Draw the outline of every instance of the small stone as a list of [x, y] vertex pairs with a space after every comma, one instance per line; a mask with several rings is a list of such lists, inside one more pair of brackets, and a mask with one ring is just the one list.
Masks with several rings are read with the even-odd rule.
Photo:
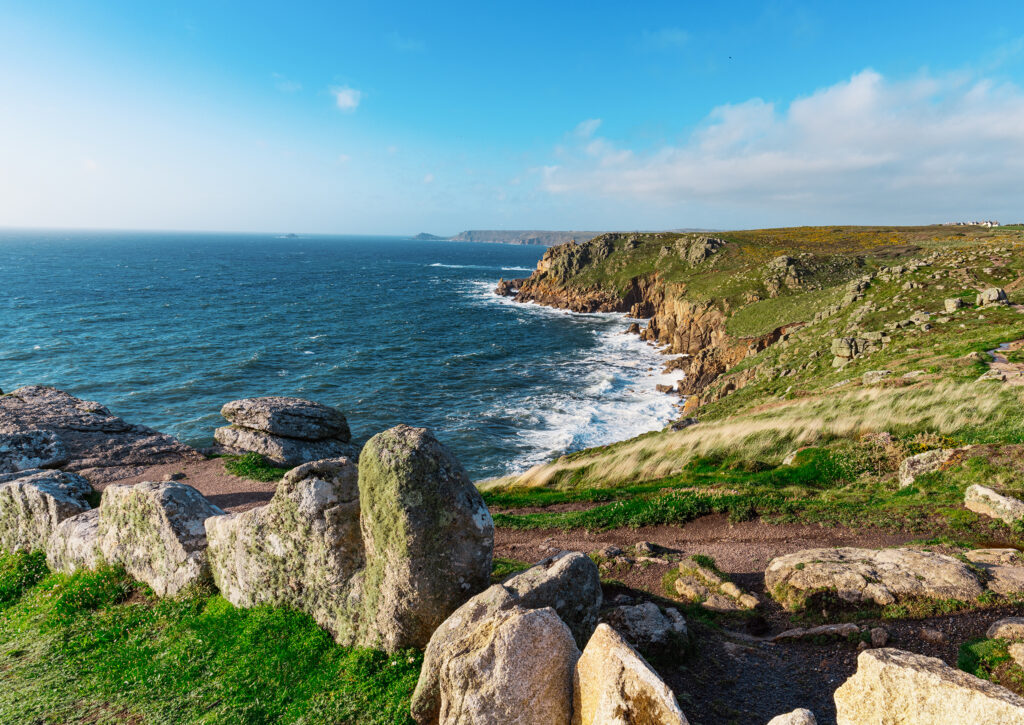
[[942, 631], [932, 628], [926, 628], [921, 629], [919, 632], [920, 639], [933, 644], [941, 644], [946, 642], [946, 636]]
[[164, 475], [162, 480], [166, 482], [183, 480], [187, 478], [186, 474], [179, 472], [173, 473], [168, 473]]
[[876, 648], [885, 647], [889, 639], [889, 635], [887, 630], [881, 627], [875, 627], [870, 630], [871, 646]]
[[789, 713], [775, 717], [766, 724], [769, 725], [817, 725], [817, 721], [814, 715], [810, 710], [803, 708], [799, 708]]
[[1024, 641], [1024, 617], [1006, 617], [997, 621], [990, 626], [986, 633], [986, 637], [990, 639], [1003, 639], [1013, 641]]
[[648, 556], [656, 554], [656, 546], [650, 542], [646, 541], [642, 541], [635, 544], [634, 548], [637, 554], [648, 555]]
[[742, 592], [737, 585], [732, 582], [725, 582], [720, 587], [721, 593], [737, 599], [742, 596]]

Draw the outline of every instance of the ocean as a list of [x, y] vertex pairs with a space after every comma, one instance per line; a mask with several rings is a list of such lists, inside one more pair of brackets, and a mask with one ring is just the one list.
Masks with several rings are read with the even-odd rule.
[[499, 278], [528, 276], [544, 248], [498, 244], [413, 241], [407, 238], [244, 234], [30, 231], [3, 230], [0, 235], [0, 386], [6, 392], [27, 384], [52, 385], [104, 405], [131, 422], [148, 425], [196, 446], [211, 445], [222, 403], [241, 397], [293, 394], [341, 408], [359, 442], [398, 423], [428, 427], [455, 452], [475, 480], [517, 472], [566, 452], [617, 441], [662, 427], [677, 414], [678, 398], [655, 392], [655, 386], [678, 378], [661, 374], [662, 355], [635, 336], [622, 334], [630, 320], [619, 314], [581, 314], [516, 303], [492, 293]]

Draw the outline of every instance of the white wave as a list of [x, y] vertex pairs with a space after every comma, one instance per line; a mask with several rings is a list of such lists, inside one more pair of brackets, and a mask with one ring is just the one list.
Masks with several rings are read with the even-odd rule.
[[462, 269], [494, 270], [507, 271], [532, 271], [532, 268], [525, 267], [511, 266], [483, 265], [465, 265], [437, 263], [433, 263], [428, 266], [435, 268]]

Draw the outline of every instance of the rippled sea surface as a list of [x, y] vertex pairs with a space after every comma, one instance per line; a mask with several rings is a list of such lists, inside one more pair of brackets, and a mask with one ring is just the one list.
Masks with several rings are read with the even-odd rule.
[[509, 245], [417, 241], [396, 238], [170, 233], [0, 231], [0, 388], [7, 392], [26, 384], [51, 384], [84, 398], [102, 402], [118, 415], [172, 434], [192, 445], [209, 445], [223, 403], [240, 397], [293, 394], [336, 406], [345, 412], [359, 441], [398, 423], [427, 426], [455, 451], [475, 479], [519, 471], [565, 452], [619, 440], [661, 427], [673, 416], [676, 399], [654, 392], [655, 383], [675, 382], [660, 375], [661, 355], [635, 337], [621, 334], [628, 322], [622, 315], [583, 315], [514, 303], [491, 293], [498, 278], [527, 276], [544, 249]]

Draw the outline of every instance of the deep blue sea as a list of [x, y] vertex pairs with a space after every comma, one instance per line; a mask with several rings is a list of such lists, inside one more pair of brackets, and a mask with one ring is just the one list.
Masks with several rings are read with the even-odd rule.
[[492, 293], [498, 278], [527, 276], [543, 252], [542, 247], [421, 241], [389, 237], [311, 236], [290, 239], [272, 235], [231, 234], [0, 231], [0, 386], [5, 392], [26, 384], [51, 384], [89, 400], [98, 400], [129, 421], [152, 426], [193, 445], [210, 445], [223, 402], [250, 396], [294, 394], [343, 409], [359, 441], [398, 423], [427, 426], [454, 451], [476, 480], [518, 471], [565, 452], [619, 440], [662, 427], [674, 414], [677, 398], [654, 392], [655, 383], [675, 381], [660, 374], [661, 354], [635, 337], [621, 334], [628, 322], [622, 315], [584, 315], [513, 303]]

